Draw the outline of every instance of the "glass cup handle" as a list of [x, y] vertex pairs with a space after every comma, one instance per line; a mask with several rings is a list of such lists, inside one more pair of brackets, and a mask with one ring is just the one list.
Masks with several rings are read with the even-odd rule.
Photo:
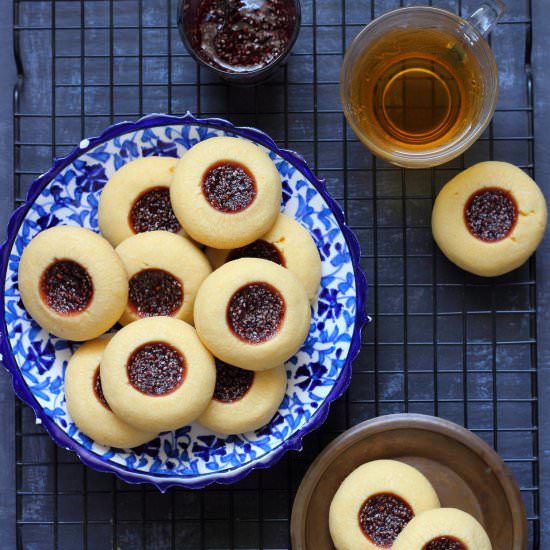
[[488, 35], [503, 15], [507, 8], [505, 4], [502, 0], [484, 0], [480, 7], [468, 18], [468, 22], [478, 30], [484, 37]]

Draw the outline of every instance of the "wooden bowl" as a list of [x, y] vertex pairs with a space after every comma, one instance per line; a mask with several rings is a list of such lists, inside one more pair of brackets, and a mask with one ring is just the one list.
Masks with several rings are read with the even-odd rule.
[[329, 508], [334, 494], [345, 477], [361, 464], [378, 459], [393, 459], [407, 463], [417, 468], [430, 480], [437, 492], [443, 507], [454, 507], [465, 511], [477, 518], [487, 531], [495, 550], [526, 550], [528, 537], [527, 519], [520, 492], [510, 471], [496, 452], [481, 439], [467, 429], [446, 420], [420, 414], [395, 414], [381, 417], [364, 422], [348, 430], [331, 443], [316, 459], [304, 476], [294, 502], [291, 523], [292, 550], [334, 549], [328, 526]]

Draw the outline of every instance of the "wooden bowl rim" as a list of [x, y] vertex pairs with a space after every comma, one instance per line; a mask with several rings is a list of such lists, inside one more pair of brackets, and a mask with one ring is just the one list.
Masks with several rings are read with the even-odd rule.
[[293, 550], [305, 550], [305, 522], [313, 490], [329, 466], [342, 452], [360, 441], [382, 432], [404, 429], [431, 431], [451, 438], [462, 444], [478, 455], [491, 469], [499, 482], [505, 494], [512, 517], [513, 537], [513, 549], [526, 550], [528, 542], [528, 522], [520, 491], [511, 471], [497, 452], [478, 436], [469, 430], [453, 422], [440, 418], [421, 414], [400, 413], [382, 416], [362, 422], [344, 432], [326, 447], [309, 467], [300, 484], [293, 504], [290, 533]]

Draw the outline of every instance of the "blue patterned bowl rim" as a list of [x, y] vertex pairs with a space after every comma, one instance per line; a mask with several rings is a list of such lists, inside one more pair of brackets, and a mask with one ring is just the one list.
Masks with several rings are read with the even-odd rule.
[[326, 202], [336, 218], [350, 251], [356, 286], [356, 316], [353, 334], [348, 354], [340, 376], [329, 394], [320, 406], [317, 412], [305, 426], [273, 451], [265, 461], [251, 464], [249, 468], [236, 471], [233, 475], [222, 477], [211, 476], [202, 483], [195, 482], [191, 487], [178, 477], [157, 477], [153, 475], [128, 470], [122, 466], [105, 462], [96, 454], [87, 450], [61, 430], [44, 412], [25, 383], [11, 351], [4, 315], [0, 329], [0, 349], [4, 366], [11, 375], [14, 392], [26, 404], [32, 408], [38, 420], [56, 444], [75, 453], [83, 464], [97, 471], [113, 473], [122, 480], [129, 483], [150, 483], [163, 492], [174, 485], [199, 489], [216, 482], [226, 484], [234, 483], [242, 479], [255, 469], [272, 467], [288, 450], [301, 451], [303, 437], [323, 424], [329, 412], [330, 404], [344, 393], [350, 383], [353, 361], [361, 349], [361, 331], [368, 321], [365, 306], [367, 291], [366, 277], [360, 267], [360, 246], [356, 236], [346, 224], [343, 211], [327, 190], [325, 182], [315, 176], [302, 156], [293, 151], [279, 148], [272, 138], [265, 133], [253, 127], [239, 127], [222, 118], [198, 118], [187, 112], [184, 116], [153, 114], [145, 116], [134, 122], [130, 121], [117, 123], [109, 126], [98, 136], [82, 140], [78, 146], [66, 156], [55, 158], [51, 168], [32, 182], [25, 201], [11, 216], [7, 228], [6, 239], [0, 248], [0, 270], [2, 285], [2, 304], [5, 300], [4, 291], [9, 255], [19, 228], [31, 206], [47, 184], [64, 168], [85, 152], [117, 136], [142, 129], [173, 124], [195, 124], [231, 132], [261, 144], [292, 164], [311, 182]]

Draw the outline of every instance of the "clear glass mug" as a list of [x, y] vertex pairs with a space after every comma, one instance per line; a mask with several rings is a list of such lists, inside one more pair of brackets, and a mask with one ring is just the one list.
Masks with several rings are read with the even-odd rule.
[[384, 14], [367, 25], [352, 42], [345, 55], [341, 71], [340, 92], [344, 113], [355, 134], [375, 155], [398, 166], [417, 168], [432, 167], [449, 161], [463, 153], [483, 132], [493, 116], [498, 98], [498, 72], [495, 58], [485, 37], [497, 23], [507, 7], [501, 0], [485, 0], [480, 8], [467, 20], [447, 11], [431, 7], [406, 7]]

